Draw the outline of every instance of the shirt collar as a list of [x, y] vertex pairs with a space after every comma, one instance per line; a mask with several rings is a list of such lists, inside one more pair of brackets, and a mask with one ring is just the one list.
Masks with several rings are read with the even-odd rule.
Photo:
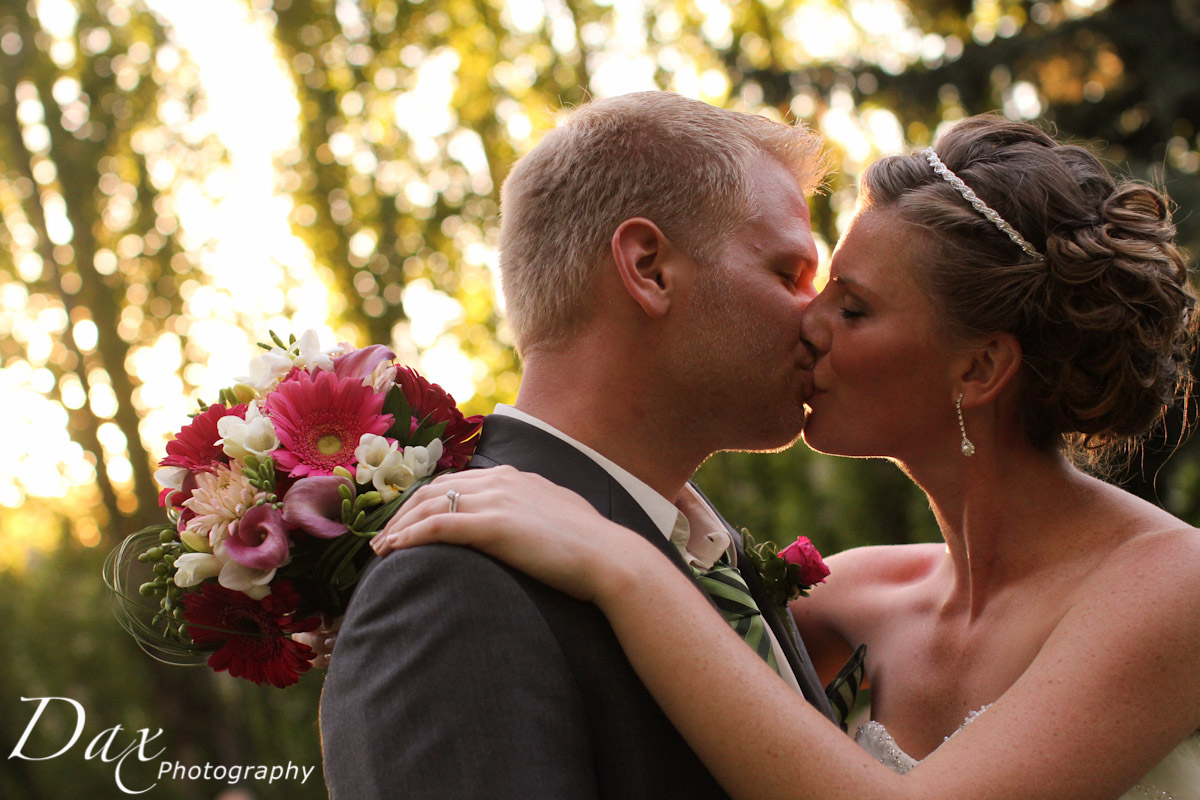
[[730, 566], [737, 567], [736, 553], [732, 538], [723, 522], [692, 485], [687, 484], [676, 500], [677, 521], [669, 538], [679, 550], [688, 564], [698, 569], [709, 570], [724, 555], [728, 556]]

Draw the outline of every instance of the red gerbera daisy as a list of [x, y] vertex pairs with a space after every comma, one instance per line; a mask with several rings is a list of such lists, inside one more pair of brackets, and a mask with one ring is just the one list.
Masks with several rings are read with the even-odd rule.
[[242, 593], [211, 583], [202, 584], [199, 591], [185, 594], [183, 600], [189, 635], [196, 644], [221, 644], [206, 663], [216, 671], [228, 670], [230, 675], [283, 688], [298, 682], [299, 675], [310, 669], [315, 652], [310, 648], [289, 638], [284, 634], [314, 630], [319, 626], [319, 618], [292, 619], [300, 597], [287, 580], [272, 583], [272, 592], [261, 600], [255, 600]]
[[264, 401], [281, 445], [273, 454], [276, 463], [293, 477], [308, 475], [330, 475], [336, 466], [352, 469], [355, 463], [354, 452], [363, 433], [382, 435], [391, 426], [392, 416], [381, 412], [386, 396], [362, 385], [361, 379], [340, 378], [333, 373], [321, 371], [315, 377], [302, 370], [294, 380], [281, 383]]
[[475, 438], [481, 430], [483, 417], [478, 415], [466, 418], [458, 408], [452, 396], [437, 384], [432, 384], [409, 367], [399, 367], [396, 372], [396, 385], [403, 393], [411, 409], [413, 417], [413, 429], [428, 417], [432, 424], [448, 423], [441, 437], [443, 444], [443, 455], [438, 464], [439, 469], [464, 467], [469, 460], [475, 448]]
[[224, 416], [233, 415], [244, 420], [247, 409], [246, 404], [240, 404], [228, 409], [223, 404], [213, 404], [203, 412], [193, 417], [191, 422], [180, 430], [166, 446], [167, 456], [160, 462], [160, 466], [171, 466], [182, 467], [195, 471], [211, 471], [217, 463], [228, 463], [228, 457], [223, 453], [222, 448], [214, 443], [222, 438], [217, 428], [217, 421]]

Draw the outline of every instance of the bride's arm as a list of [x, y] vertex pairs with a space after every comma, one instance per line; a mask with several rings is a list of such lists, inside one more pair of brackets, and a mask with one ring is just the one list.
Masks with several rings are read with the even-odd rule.
[[[578, 598], [595, 602], [606, 613], [630, 660], [657, 701], [721, 784], [735, 797], [822, 800], [954, 800], [1116, 798], [1200, 723], [1200, 694], [1193, 675], [1200, 658], [1200, 592], [1193, 588], [1200, 547], [1187, 557], [1164, 561], [1156, 574], [1115, 576], [1099, 597], [1064, 618], [1025, 674], [984, 714], [904, 777], [874, 762], [781, 681], [704, 600], [691, 583], [645, 540], [594, 513], [582, 499], [541, 479], [504, 469], [470, 471], [439, 480], [407, 504], [372, 545], [379, 551], [437, 540], [476, 547]], [[461, 492], [457, 514], [447, 514], [449, 489]]]

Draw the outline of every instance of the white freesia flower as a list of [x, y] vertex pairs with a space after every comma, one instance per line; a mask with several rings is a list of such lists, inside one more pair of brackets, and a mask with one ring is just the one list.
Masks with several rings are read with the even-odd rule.
[[390, 501], [409, 488], [420, 479], [432, 474], [441, 455], [443, 448], [440, 440], [436, 439], [428, 446], [410, 446], [401, 451], [395, 451], [388, 453], [374, 473], [372, 483], [385, 503]]
[[404, 463], [402, 453], [395, 451], [388, 454], [382, 463], [374, 472], [372, 479], [372, 484], [379, 493], [384, 503], [389, 502], [416, 483], [416, 477], [414, 471]]
[[342, 347], [337, 347], [326, 350], [321, 350], [317, 334], [315, 330], [310, 329], [305, 331], [290, 349], [294, 366], [307, 369], [311, 372], [317, 370], [333, 371], [333, 365], [332, 356], [339, 355], [343, 352]]
[[275, 347], [250, 361], [250, 376], [237, 378], [238, 382], [250, 385], [260, 394], [265, 394], [273, 389], [281, 379], [295, 367], [311, 371], [318, 370], [333, 371], [333, 356], [340, 355], [344, 352], [343, 346], [322, 350], [315, 330], [309, 329], [286, 348]]
[[174, 577], [175, 584], [182, 588], [188, 588], [199, 584], [209, 578], [217, 576], [223, 568], [223, 564], [219, 558], [209, 553], [185, 553], [177, 558], [175, 562], [176, 570]]
[[235, 379], [240, 383], [245, 383], [251, 386], [261, 394], [265, 394], [274, 388], [279, 381], [291, 371], [293, 364], [293, 358], [285, 349], [276, 347], [251, 360], [250, 365], [250, 376]]
[[188, 469], [184, 467], [173, 466], [158, 468], [154, 473], [154, 479], [161, 487], [178, 491], [182, 489], [183, 482], [189, 473]]
[[250, 454], [262, 459], [281, 446], [271, 421], [260, 413], [256, 401], [250, 401], [244, 421], [233, 415], [226, 415], [217, 421], [218, 432], [223, 437], [220, 441], [224, 453], [232, 458], [243, 460]]
[[244, 566], [230, 559], [223, 563], [218, 575], [218, 583], [222, 586], [229, 589], [242, 592], [254, 600], [260, 600], [271, 592], [269, 585], [276, 573], [276, 569], [256, 569]]
[[211, 553], [212, 549], [207, 536], [199, 534], [191, 530], [185, 529], [179, 533], [180, 540], [194, 553], [201, 554], [206, 554]]
[[410, 467], [418, 479], [423, 478], [433, 473], [436, 468], [438, 460], [443, 456], [443, 445], [440, 439], [435, 439], [427, 446], [411, 446], [404, 449], [403, 454], [405, 464]]
[[359, 445], [355, 450], [355, 457], [357, 464], [355, 478], [357, 483], [364, 484], [372, 481], [376, 471], [381, 467], [389, 454], [395, 452], [398, 448], [398, 443], [394, 441], [389, 441], [386, 437], [368, 433], [361, 436]]

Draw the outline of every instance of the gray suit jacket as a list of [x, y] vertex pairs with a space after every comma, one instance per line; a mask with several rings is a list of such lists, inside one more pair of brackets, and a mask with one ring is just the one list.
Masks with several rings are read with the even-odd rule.
[[[371, 564], [355, 592], [343, 624], [321, 699], [321, 730], [326, 776], [333, 800], [456, 798], [584, 800], [588, 798], [722, 798], [726, 795], [666, 719], [632, 669], [605, 618], [593, 605], [578, 602], [478, 552], [456, 546], [434, 545], [393, 553]], [[488, 417], [471, 468], [508, 464], [542, 475], [580, 494], [604, 515], [644, 535], [683, 571], [688, 568], [636, 502], [591, 459], [557, 438], [515, 419]], [[828, 704], [806, 657], [802, 662], [777, 616], [764, 604], [756, 574], [746, 577], [810, 697], [829, 715]]]

